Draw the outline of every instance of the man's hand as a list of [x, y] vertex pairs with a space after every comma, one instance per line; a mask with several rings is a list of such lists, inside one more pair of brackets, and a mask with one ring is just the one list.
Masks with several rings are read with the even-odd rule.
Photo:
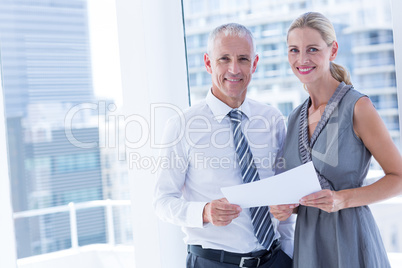
[[230, 224], [233, 219], [237, 218], [242, 210], [240, 206], [232, 204], [230, 204], [226, 198], [221, 198], [223, 199], [214, 200], [206, 204], [203, 211], [203, 217], [204, 223], [211, 223], [217, 226], [225, 226]]
[[288, 219], [293, 213], [297, 213], [297, 208], [299, 204], [287, 204], [285, 205], [273, 205], [269, 206], [270, 208], [270, 213], [277, 219], [281, 221], [284, 221]]

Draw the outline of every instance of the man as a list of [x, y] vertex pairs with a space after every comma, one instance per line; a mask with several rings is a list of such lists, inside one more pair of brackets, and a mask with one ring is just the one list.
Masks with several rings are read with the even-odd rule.
[[208, 42], [208, 53], [204, 55], [205, 66], [212, 79], [212, 87], [205, 101], [193, 106], [178, 116], [171, 118], [167, 124], [163, 142], [166, 146], [161, 156], [173, 159], [170, 167], [160, 167], [155, 193], [155, 211], [161, 219], [182, 226], [186, 236], [185, 241], [188, 246], [187, 267], [203, 267], [207, 268], [234, 267], [291, 267], [291, 257], [293, 250], [293, 218], [281, 223], [271, 217], [267, 207], [244, 209], [237, 205], [229, 203], [223, 196], [221, 188], [263, 179], [273, 175], [276, 157], [285, 137], [285, 127], [282, 115], [274, 108], [246, 98], [247, 88], [256, 69], [259, 58], [255, 51], [255, 45], [251, 32], [242, 25], [232, 23], [217, 27], [210, 35]]

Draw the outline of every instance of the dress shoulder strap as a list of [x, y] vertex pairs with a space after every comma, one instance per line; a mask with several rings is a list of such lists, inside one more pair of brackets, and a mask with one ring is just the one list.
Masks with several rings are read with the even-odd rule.
[[[337, 107], [339, 103], [352, 86], [350, 85], [346, 85], [343, 81], [338, 87], [330, 99], [318, 123], [310, 140], [309, 141], [308, 134], [308, 108], [311, 103], [311, 98], [307, 99], [303, 105], [300, 113], [299, 134], [299, 150], [302, 161], [302, 163], [306, 163], [312, 160], [312, 149], [317, 139], [328, 122], [331, 116]], [[320, 182], [322, 189], [331, 189], [330, 183], [322, 176], [317, 172]]]

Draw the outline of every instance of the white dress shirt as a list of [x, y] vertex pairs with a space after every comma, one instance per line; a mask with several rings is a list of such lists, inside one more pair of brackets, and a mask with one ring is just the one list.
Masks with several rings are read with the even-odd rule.
[[[249, 209], [243, 209], [239, 217], [235, 219], [227, 226], [215, 226], [210, 223], [203, 224], [203, 209], [208, 202], [224, 197], [220, 189], [224, 187], [242, 184], [242, 177], [233, 143], [233, 135], [228, 114], [232, 109], [209, 92], [205, 101], [191, 107], [181, 114], [172, 118], [167, 122], [162, 144], [167, 145], [161, 151], [161, 158], [170, 159], [169, 163], [162, 166], [158, 170], [154, 204], [156, 213], [162, 220], [181, 226], [185, 234], [185, 243], [210, 248], [240, 253], [250, 252], [262, 249], [254, 234]], [[286, 132], [284, 118], [278, 110], [270, 106], [246, 98], [240, 108], [245, 115], [242, 120], [242, 129], [249, 143], [260, 178], [264, 179], [274, 175], [275, 160], [279, 150], [282, 146]], [[293, 252], [293, 235], [295, 218], [292, 217], [282, 223], [272, 217], [276, 238], [280, 238], [283, 250], [292, 258]]]

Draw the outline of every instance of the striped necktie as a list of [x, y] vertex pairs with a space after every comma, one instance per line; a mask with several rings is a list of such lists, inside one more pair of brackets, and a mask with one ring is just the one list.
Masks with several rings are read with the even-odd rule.
[[[246, 138], [241, 129], [242, 112], [238, 109], [234, 109], [228, 114], [232, 123], [232, 129], [234, 137], [234, 143], [240, 168], [244, 183], [247, 183], [260, 180], [257, 169], [253, 160], [253, 156]], [[274, 232], [271, 220], [268, 206], [261, 207], [254, 207], [250, 208], [251, 217], [255, 235], [261, 245], [268, 249], [269, 249], [274, 239]]]

